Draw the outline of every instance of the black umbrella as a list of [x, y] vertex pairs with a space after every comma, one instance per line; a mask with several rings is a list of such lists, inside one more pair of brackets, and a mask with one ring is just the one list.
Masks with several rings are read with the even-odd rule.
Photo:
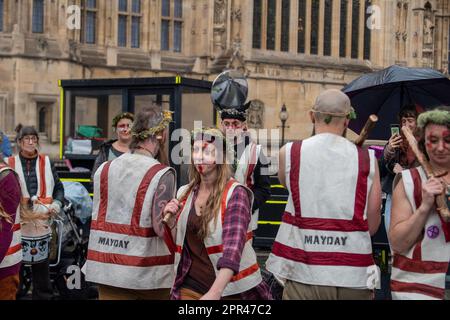
[[357, 114], [357, 119], [351, 121], [349, 127], [359, 134], [370, 114], [377, 114], [379, 121], [369, 135], [368, 139], [378, 139], [387, 140], [390, 136], [390, 124], [398, 124], [398, 115], [402, 106], [409, 105], [415, 105], [418, 112], [439, 106], [450, 105], [450, 80], [444, 75], [436, 70], [424, 68], [408, 68], [395, 65], [379, 71], [363, 75], [353, 81], [342, 89], [350, 98], [353, 106]]

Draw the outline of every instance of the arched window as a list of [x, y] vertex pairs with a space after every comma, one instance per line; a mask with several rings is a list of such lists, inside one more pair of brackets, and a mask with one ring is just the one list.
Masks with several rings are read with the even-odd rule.
[[290, 27], [289, 29], [290, 23], [290, 0], [282, 0], [282, 15], [281, 20], [282, 18], [281, 31], [281, 51], [289, 51], [289, 33]]
[[339, 53], [340, 57], [345, 57], [347, 48], [346, 41], [347, 32], [348, 6], [348, 0], [341, 0], [340, 11], [340, 34]]
[[96, 35], [97, 13], [97, 0], [84, 0], [80, 3], [82, 4], [81, 11], [82, 9], [81, 29], [82, 27], [81, 36], [81, 42], [92, 44], [96, 44]]
[[313, 56], [318, 54], [319, 32], [319, 17], [320, 1], [314, 1], [312, 2], [311, 13], [311, 38], [310, 42], [311, 46], [310, 52]]
[[325, 0], [325, 6], [324, 11], [325, 9], [324, 34], [324, 48], [323, 55], [326, 56], [330, 56], [331, 54], [332, 29], [332, 18], [333, 0]]
[[118, 10], [119, 14], [118, 19], [118, 46], [123, 47], [140, 48], [140, 23], [142, 15], [141, 12], [141, 5], [140, 0], [118, 0]]
[[276, 32], [276, 0], [267, 0], [267, 22], [266, 43], [266, 49], [269, 50], [275, 50], [275, 46], [276, 40], [275, 42]]
[[298, 42], [298, 46], [297, 51], [300, 53], [305, 53], [305, 40], [306, 20], [306, 0], [298, 0], [298, 36], [297, 34]]
[[35, 33], [43, 33], [44, 31], [44, 0], [33, 0], [32, 22], [32, 32]]
[[262, 25], [262, 0], [254, 0], [253, 13], [253, 48], [258, 49], [262, 48], [261, 47]]
[[[364, 26], [364, 59], [369, 60], [371, 56], [371, 29], [366, 26]], [[370, 17], [370, 13], [367, 13], [369, 6], [371, 6], [371, 0], [366, 0], [365, 3], [365, 21], [367, 22]]]
[[3, 23], [4, 7], [4, 0], [0, 0], [0, 32], [3, 31]]
[[161, 35], [161, 50], [167, 51], [182, 52], [182, 41], [183, 19], [182, 0], [162, 0], [162, 8]]
[[353, 0], [352, 7], [352, 31], [351, 52], [351, 58], [356, 59], [358, 58], [359, 46], [359, 25], [360, 21], [359, 17], [360, 7], [360, 1], [358, 0]]

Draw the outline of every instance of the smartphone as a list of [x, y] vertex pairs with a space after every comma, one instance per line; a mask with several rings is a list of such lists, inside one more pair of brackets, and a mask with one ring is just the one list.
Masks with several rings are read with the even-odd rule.
[[395, 135], [395, 134], [399, 135], [400, 133], [400, 128], [398, 124], [392, 124], [390, 125], [391, 131], [391, 136]]

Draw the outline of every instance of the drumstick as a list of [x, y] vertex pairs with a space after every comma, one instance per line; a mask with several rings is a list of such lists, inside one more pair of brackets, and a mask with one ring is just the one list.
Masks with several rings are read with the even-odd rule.
[[371, 115], [370, 115], [363, 128], [354, 143], [358, 146], [361, 147], [367, 138], [370, 132], [378, 121], [378, 117], [374, 114], [373, 114]]
[[[407, 126], [402, 127], [402, 131], [412, 150], [418, 161], [423, 168], [426, 175], [428, 179], [434, 177], [438, 177], [434, 172], [430, 164], [427, 160], [425, 156], [420, 150], [416, 140], [410, 129]], [[447, 206], [446, 195], [446, 190], [444, 190], [444, 193], [436, 196], [436, 202], [437, 210], [440, 214], [444, 221], [450, 221], [450, 211]]]

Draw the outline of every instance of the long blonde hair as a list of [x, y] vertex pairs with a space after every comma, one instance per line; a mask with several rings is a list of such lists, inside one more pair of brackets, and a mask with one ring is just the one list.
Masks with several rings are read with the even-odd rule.
[[[201, 221], [201, 227], [198, 233], [198, 237], [201, 239], [205, 239], [213, 231], [208, 228], [211, 221], [214, 219], [214, 226], [217, 222], [223, 193], [227, 183], [232, 176], [230, 167], [225, 161], [221, 161], [220, 163], [216, 164], [215, 171], [216, 169], [217, 179], [213, 186], [210, 196], [206, 202], [205, 209], [200, 217]], [[194, 162], [191, 155], [191, 162], [189, 168], [189, 174], [190, 182], [186, 190], [180, 199], [182, 201], [186, 200], [187, 196], [192, 192], [195, 187], [200, 185], [201, 180], [201, 176], [195, 167]], [[215, 131], [205, 129], [206, 134], [213, 135], [221, 140], [223, 146], [222, 150], [216, 148], [216, 158], [222, 156], [222, 159], [225, 160], [226, 152], [227, 149], [222, 135], [220, 135]], [[192, 138], [192, 145], [194, 141]]]
[[[5, 211], [1, 203], [0, 204], [0, 222], [3, 218], [7, 222], [11, 224], [13, 223], [12, 221], [12, 217]], [[1, 223], [0, 225], [0, 232], [1, 230]]]

